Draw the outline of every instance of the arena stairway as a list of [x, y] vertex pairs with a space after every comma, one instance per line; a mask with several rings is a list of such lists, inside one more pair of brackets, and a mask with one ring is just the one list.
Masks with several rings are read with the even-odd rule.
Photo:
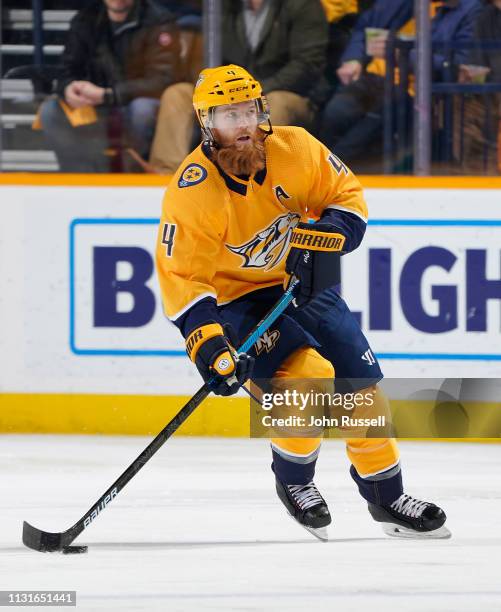
[[75, 12], [76, 3], [69, 1], [45, 0], [42, 14], [43, 34], [43, 63], [47, 77], [42, 81], [34, 77], [35, 56], [33, 14], [31, 3], [24, 0], [5, 0], [2, 9], [2, 35], [0, 49], [1, 56], [0, 107], [0, 170], [5, 172], [12, 171], [58, 171], [58, 165], [54, 153], [48, 150], [42, 132], [33, 130], [31, 126], [40, 103], [51, 89], [56, 67], [64, 47], [64, 40], [71, 19]]

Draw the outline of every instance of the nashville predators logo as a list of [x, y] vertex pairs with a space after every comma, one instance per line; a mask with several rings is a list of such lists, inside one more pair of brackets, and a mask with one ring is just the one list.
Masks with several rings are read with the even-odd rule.
[[272, 331], [266, 331], [258, 340], [255, 344], [256, 355], [258, 356], [265, 350], [268, 354], [272, 351], [278, 341], [280, 337], [280, 333], [277, 329]]
[[206, 169], [201, 166], [197, 164], [190, 164], [182, 173], [180, 179], [179, 177], [178, 186], [181, 188], [192, 186], [197, 184], [203, 181], [207, 177], [207, 173]]
[[229, 250], [243, 258], [242, 268], [262, 268], [267, 271], [277, 265], [283, 258], [287, 250], [293, 228], [294, 228], [301, 217], [295, 213], [287, 213], [275, 219], [271, 225], [255, 234], [253, 238], [244, 244], [237, 246], [225, 245]]

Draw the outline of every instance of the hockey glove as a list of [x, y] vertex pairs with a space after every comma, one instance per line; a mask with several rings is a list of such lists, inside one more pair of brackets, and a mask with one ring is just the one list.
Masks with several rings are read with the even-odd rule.
[[293, 275], [300, 281], [298, 293], [294, 302], [297, 307], [303, 306], [316, 296], [320, 292], [339, 283], [339, 257], [346, 238], [340, 233], [335, 232], [332, 225], [319, 222], [312, 224], [299, 222], [291, 234], [290, 249], [286, 262], [286, 273], [289, 275], [286, 279], [284, 284], [286, 289]]
[[250, 377], [254, 363], [254, 359], [245, 353], [237, 354], [227, 337], [231, 331], [225, 327], [224, 331], [219, 323], [209, 322], [191, 331], [186, 341], [186, 348], [188, 356], [195, 365], [206, 383], [214, 379], [210, 386], [212, 391], [217, 395], [227, 396], [236, 393], [240, 387]]

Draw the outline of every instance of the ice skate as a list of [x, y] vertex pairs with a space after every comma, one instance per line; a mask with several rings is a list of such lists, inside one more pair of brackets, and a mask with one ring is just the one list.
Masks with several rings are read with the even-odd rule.
[[447, 516], [442, 509], [432, 503], [419, 500], [403, 493], [399, 498], [389, 505], [379, 505], [368, 502], [369, 511], [374, 520], [381, 523], [384, 533], [393, 537], [425, 539], [443, 539], [451, 537], [451, 533], [444, 525]]
[[276, 488], [278, 496], [285, 506], [289, 514], [302, 526], [308, 531], [322, 541], [328, 541], [328, 535], [326, 527], [331, 523], [331, 517], [327, 505], [325, 501], [319, 492], [313, 481], [303, 485], [289, 485], [282, 483], [277, 477], [276, 482]]

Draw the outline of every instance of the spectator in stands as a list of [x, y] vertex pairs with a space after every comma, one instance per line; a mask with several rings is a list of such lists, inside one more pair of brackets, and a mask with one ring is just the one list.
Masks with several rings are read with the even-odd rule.
[[[321, 110], [339, 85], [339, 81], [336, 72], [340, 65], [340, 59], [348, 43], [362, 3], [357, 0], [321, 0], [329, 26], [325, 68], [323, 76], [310, 95], [314, 105]], [[314, 126], [310, 128], [314, 133], [318, 131], [321, 116], [318, 112]]]
[[[432, 0], [432, 44], [437, 43], [471, 43], [474, 39], [474, 31], [475, 23], [479, 13], [483, 6], [483, 0]], [[443, 71], [449, 59], [442, 50], [434, 50], [432, 57], [432, 66], [435, 73], [434, 77], [438, 80], [443, 77]], [[460, 64], [465, 62], [469, 54], [469, 50], [465, 47], [456, 49], [453, 54], [453, 59], [455, 75]]]
[[322, 0], [322, 4], [324, 8], [329, 25], [329, 39], [327, 57], [327, 63], [328, 67], [334, 75], [340, 63], [340, 59], [350, 39], [353, 27], [356, 22], [357, 15], [359, 11], [359, 2], [356, 0]]
[[161, 5], [169, 9], [175, 16], [177, 20], [184, 17], [191, 17], [195, 15], [200, 16], [202, 15], [202, 10], [203, 0], [158, 0]]
[[[320, 0], [223, 0], [222, 47], [222, 64], [234, 63], [245, 67], [261, 82], [270, 106], [272, 124], [277, 125], [308, 125], [314, 117], [315, 109], [310, 95], [323, 73], [327, 43], [328, 25]], [[193, 118], [191, 107], [193, 84], [181, 83], [166, 91], [162, 99], [150, 160], [151, 166], [156, 172], [173, 173], [189, 151], [193, 132]]]
[[357, 0], [321, 0], [323, 6], [329, 23], [337, 23], [343, 19], [347, 14], [356, 14], [358, 11], [358, 4]]
[[105, 153], [108, 146], [108, 134], [112, 118], [118, 117], [125, 130], [127, 143], [147, 156], [153, 135], [160, 97], [165, 88], [180, 78], [180, 56], [179, 33], [171, 12], [151, 0], [94, 0], [91, 4], [79, 12], [72, 20], [62, 60], [62, 73], [57, 86], [57, 97], [48, 98], [42, 105], [39, 116], [46, 137], [57, 156], [62, 171], [85, 172], [101, 172], [109, 170], [109, 158]]
[[[475, 40], [479, 42], [492, 42], [501, 43], [501, 0], [488, 0], [488, 4], [482, 8], [478, 15], [475, 25]], [[491, 49], [480, 46], [472, 52], [470, 64], [483, 66], [490, 68], [485, 81], [501, 83], [501, 48]], [[468, 66], [462, 66], [465, 80], [470, 82], [474, 80], [474, 76], [468, 68]]]
[[[359, 17], [355, 25], [350, 41], [341, 58], [341, 65], [336, 72], [341, 85], [324, 109], [321, 131], [321, 139], [345, 161], [352, 163], [376, 137], [381, 129], [385, 66], [384, 57], [385, 49], [383, 41], [385, 32], [400, 30], [412, 17], [414, 0], [376, 0], [374, 6]], [[381, 28], [380, 47], [370, 49], [366, 47], [366, 28]]]
[[[485, 172], [492, 174], [501, 172], [501, 152], [497, 143], [501, 140], [501, 93], [484, 95], [472, 95], [463, 100], [464, 104], [462, 122], [459, 101], [456, 101], [454, 145], [456, 160], [461, 160], [461, 171], [470, 173]], [[501, 48], [489, 48], [482, 44], [501, 43], [501, 0], [490, 0], [488, 4], [481, 9], [475, 24], [475, 39], [481, 45], [472, 51], [467, 63], [460, 66], [459, 81], [463, 83], [480, 84], [484, 82], [501, 84]], [[460, 150], [461, 141], [464, 149]]]
[[[358, 19], [349, 44], [342, 58], [342, 64], [337, 73], [343, 85], [328, 103], [325, 109], [322, 126], [322, 136], [327, 145], [346, 162], [354, 164], [370, 146], [380, 142], [384, 96], [384, 77], [386, 69], [386, 49], [389, 32], [410, 36], [415, 32], [415, 23], [413, 19], [413, 0], [376, 0], [375, 5]], [[480, 0], [444, 0], [431, 3], [432, 29], [432, 43], [443, 42], [457, 42], [472, 39], [474, 19], [481, 6]], [[434, 71], [439, 74], [448, 61], [442, 50], [433, 51], [432, 58]], [[367, 28], [377, 28], [383, 31], [370, 33], [376, 37], [369, 40]], [[462, 62], [464, 51], [457, 51], [456, 63]], [[411, 66], [414, 61], [415, 53], [411, 53]]]

